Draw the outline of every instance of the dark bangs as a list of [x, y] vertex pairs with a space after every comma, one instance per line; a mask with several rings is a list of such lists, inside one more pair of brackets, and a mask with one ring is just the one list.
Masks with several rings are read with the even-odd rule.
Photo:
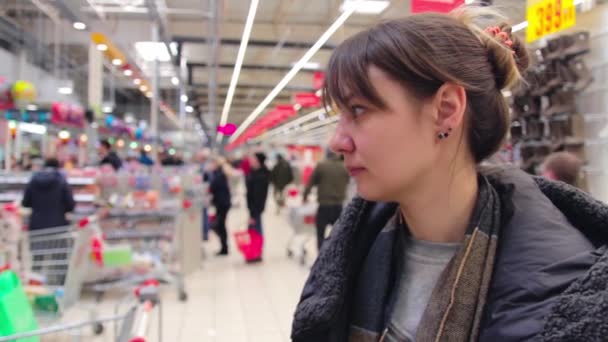
[[[433, 65], [431, 59], [436, 57], [434, 47], [430, 44], [434, 39], [426, 35], [427, 28], [432, 30], [432, 24], [425, 23], [426, 16], [419, 15], [398, 20], [388, 21], [377, 25], [348, 39], [336, 48], [328, 64], [326, 81], [324, 88], [324, 101], [326, 105], [336, 105], [342, 108], [346, 108], [350, 99], [355, 96], [361, 98], [383, 110], [386, 105], [370, 81], [368, 72], [371, 65], [378, 67], [389, 77], [395, 80], [414, 95], [416, 99], [423, 99], [433, 95], [443, 83], [451, 78]], [[424, 58], [424, 54], [431, 57]]]
[[325, 108], [334, 108], [335, 105], [339, 108], [347, 108], [351, 99], [355, 97], [364, 99], [378, 108], [384, 108], [385, 104], [382, 100], [369, 80], [368, 69], [371, 63], [368, 57], [368, 53], [370, 45], [370, 31], [364, 31], [346, 40], [335, 49], [328, 64], [326, 78], [323, 91]]

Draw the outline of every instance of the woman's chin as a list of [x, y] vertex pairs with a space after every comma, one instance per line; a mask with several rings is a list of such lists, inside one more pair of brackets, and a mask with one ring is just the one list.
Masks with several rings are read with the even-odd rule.
[[368, 201], [385, 201], [387, 196], [381, 191], [380, 192], [378, 187], [368, 183], [366, 184], [357, 182], [357, 194], [362, 198]]

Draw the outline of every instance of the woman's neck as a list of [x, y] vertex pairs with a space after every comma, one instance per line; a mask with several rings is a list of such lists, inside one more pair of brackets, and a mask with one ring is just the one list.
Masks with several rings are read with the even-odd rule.
[[413, 191], [409, 191], [399, 202], [401, 213], [407, 222], [408, 228], [413, 237], [420, 240], [443, 243], [452, 242], [462, 242], [467, 229], [472, 212], [475, 206], [478, 192], [477, 172], [475, 167], [463, 167], [447, 175], [438, 168], [419, 183]]

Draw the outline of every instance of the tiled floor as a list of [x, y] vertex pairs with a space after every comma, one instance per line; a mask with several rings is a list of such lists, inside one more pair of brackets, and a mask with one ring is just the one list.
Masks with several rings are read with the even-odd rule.
[[[314, 255], [310, 256], [307, 265], [303, 266], [296, 261], [287, 258], [286, 247], [291, 235], [285, 212], [277, 216], [275, 207], [270, 203], [265, 215], [265, 243], [264, 262], [256, 264], [246, 264], [231, 240], [231, 256], [220, 258], [213, 256], [219, 247], [216, 237], [212, 236], [211, 241], [204, 243], [206, 257], [201, 270], [189, 276], [185, 281], [190, 299], [185, 303], [179, 302], [175, 292], [169, 287], [162, 292], [163, 308], [163, 340], [172, 342], [176, 341], [269, 342], [289, 341], [290, 329], [293, 312]], [[244, 208], [232, 210], [229, 214], [228, 225], [231, 231], [241, 230], [245, 225], [247, 214]], [[108, 325], [105, 333], [100, 337], [84, 336], [83, 341], [108, 342], [113, 340], [112, 326]], [[110, 294], [97, 308], [107, 315], [112, 313], [115, 302]], [[154, 321], [149, 332], [147, 341], [158, 341], [157, 325]], [[312, 255], [316, 252], [312, 238], [307, 245]], [[65, 341], [65, 336], [59, 339], [48, 337], [42, 341]]]

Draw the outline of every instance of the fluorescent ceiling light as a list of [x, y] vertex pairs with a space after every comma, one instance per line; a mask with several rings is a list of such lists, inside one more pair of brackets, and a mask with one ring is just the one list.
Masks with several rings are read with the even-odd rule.
[[[228, 119], [229, 111], [231, 106], [241, 69], [251, 32], [257, 9], [259, 0], [252, 0], [250, 6], [243, 33], [232, 76], [223, 109], [220, 121], [220, 126], [224, 126]], [[221, 131], [216, 136], [216, 141], [220, 143], [224, 134]]]
[[345, 0], [341, 7], [341, 11], [345, 12], [354, 10], [355, 13], [362, 14], [366, 14], [373, 15], [382, 13], [389, 5], [391, 1], [377, 0], [367, 0], [363, 1], [349, 0]]
[[513, 26], [512, 28], [512, 32], [517, 32], [524, 29], [528, 27], [528, 23], [529, 22], [526, 21], [522, 22]]
[[73, 91], [72, 87], [59, 87], [58, 90], [59, 93], [65, 95], [69, 95], [73, 93]]
[[136, 77], [133, 81], [134, 84], [136, 85], [140, 85], [141, 83], [141, 79], [137, 78]]
[[156, 60], [163, 62], [167, 62], [171, 60], [171, 57], [167, 48], [166, 44], [162, 42], [135, 42], [135, 48], [139, 55], [146, 61], [150, 62]]
[[28, 105], [27, 104], [26, 109], [30, 111], [35, 111], [39, 108], [35, 105], [32, 104]]
[[63, 130], [58, 133], [58, 137], [63, 140], [65, 140], [69, 139], [71, 135], [70, 132], [66, 131], [67, 130]]
[[465, 4], [468, 5], [470, 5], [474, 3], [476, 1], [474, 0], [465, 0]]
[[143, 85], [142, 85], [139, 87], [140, 91], [145, 92], [148, 90], [147, 86]]
[[98, 44], [97, 46], [97, 50], [101, 51], [104, 52], [102, 51], [106, 51], [108, 50], [108, 46], [105, 44]]
[[[306, 64], [305, 62], [302, 68], [304, 70], [319, 70], [321, 67], [320, 63], [314, 62], [307, 62]], [[295, 64], [296, 63], [291, 63], [292, 68]]]
[[[284, 77], [258, 106], [254, 110], [240, 126], [237, 130], [231, 137], [230, 142], [234, 142], [255, 120], [302, 68], [312, 57], [329, 39], [344, 23], [353, 13], [356, 7], [351, 7], [343, 12], [329, 28], [323, 33], [319, 39], [304, 55]], [[363, 2], [363, 0], [359, 0], [355, 2], [359, 4]]]
[[111, 113], [113, 109], [112, 106], [105, 106], [102, 108], [102, 112], [107, 113]]
[[260, 141], [267, 137], [271, 137], [277, 135], [281, 133], [285, 133], [285, 131], [289, 131], [289, 129], [297, 127], [303, 123], [310, 121], [316, 118], [321, 114], [325, 113], [326, 109], [321, 108], [310, 113], [296, 119], [273, 129], [256, 139], [256, 141]]
[[186, 95], [181, 95], [180, 99], [181, 99], [182, 102], [188, 102], [188, 96]]
[[175, 86], [179, 85], [180, 81], [179, 83], [179, 78], [174, 76], [174, 77], [171, 78], [171, 83]]
[[123, 73], [124, 73], [125, 76], [131, 76], [133, 75], [133, 71], [130, 69], [125, 69]]
[[20, 123], [19, 124], [19, 129], [24, 132], [35, 134], [43, 135], [46, 134], [47, 130], [46, 126], [38, 124], [35, 124], [22, 122]]
[[185, 108], [186, 112], [191, 113], [195, 110], [194, 109], [192, 106], [186, 106]]
[[86, 24], [85, 24], [81, 22], [74, 22], [73, 24], [73, 28], [77, 30], [85, 30], [86, 28]]
[[123, 63], [121, 59], [117, 58], [115, 59], [113, 59], [112, 62], [113, 65], [118, 66], [122, 65], [122, 63]]

